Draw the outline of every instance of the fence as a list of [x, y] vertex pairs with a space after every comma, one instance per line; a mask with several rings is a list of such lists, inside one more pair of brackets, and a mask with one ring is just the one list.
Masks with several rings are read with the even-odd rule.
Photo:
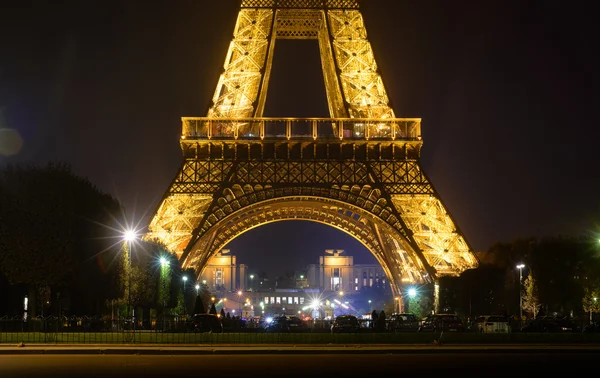
[[88, 317], [59, 319], [50, 317], [29, 319], [26, 323], [20, 318], [6, 318], [0, 318], [0, 344], [169, 344], [207, 345], [242, 344], [377, 344], [433, 344], [434, 340], [450, 344], [472, 343], [491, 344], [514, 343], [538, 343], [557, 344], [590, 343], [600, 344], [600, 333], [573, 332], [569, 333], [524, 333], [484, 334], [477, 332], [436, 333], [432, 332], [379, 332], [373, 329], [361, 328], [357, 333], [331, 333], [326, 324], [315, 324], [292, 333], [268, 333], [260, 326], [226, 327], [223, 333], [195, 333], [186, 327], [186, 322], [179, 319], [153, 319], [144, 325], [142, 321], [134, 327], [121, 319], [112, 319]]

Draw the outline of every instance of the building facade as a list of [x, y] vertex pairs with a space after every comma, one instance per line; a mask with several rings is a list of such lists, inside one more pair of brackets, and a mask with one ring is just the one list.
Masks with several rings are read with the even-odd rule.
[[[237, 266], [235, 255], [230, 255], [230, 250], [226, 249], [223, 249], [210, 259], [200, 278], [200, 282], [207, 286], [208, 290], [212, 292], [229, 292], [239, 290]], [[246, 270], [246, 266], [242, 266], [244, 271]]]
[[343, 292], [349, 294], [357, 293], [366, 288], [378, 288], [386, 291], [388, 287], [388, 283], [385, 273], [379, 264], [354, 264], [353, 256], [349, 256], [341, 255], [346, 251], [342, 250], [325, 250], [327, 255], [319, 257], [319, 264], [312, 264], [308, 266], [307, 273], [308, 286], [311, 288], [317, 288], [324, 292]]

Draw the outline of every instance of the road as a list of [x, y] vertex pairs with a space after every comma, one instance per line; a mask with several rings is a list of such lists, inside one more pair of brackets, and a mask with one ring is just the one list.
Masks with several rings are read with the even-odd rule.
[[279, 378], [321, 376], [350, 377], [379, 377], [383, 374], [392, 373], [396, 376], [440, 377], [470, 377], [476, 374], [487, 377], [528, 377], [545, 375], [551, 377], [586, 370], [595, 365], [600, 357], [600, 351], [563, 352], [555, 351], [545, 353], [533, 352], [505, 353], [504, 351], [463, 353], [457, 352], [431, 353], [346, 354], [256, 354], [144, 355], [130, 355], [108, 354], [104, 355], [56, 354], [0, 355], [0, 378], [58, 377], [64, 378], [161, 377], [275, 377]]

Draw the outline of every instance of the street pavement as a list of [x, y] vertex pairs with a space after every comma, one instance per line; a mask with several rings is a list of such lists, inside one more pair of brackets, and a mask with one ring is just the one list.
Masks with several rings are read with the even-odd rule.
[[345, 344], [327, 344], [323, 345], [311, 344], [261, 344], [251, 345], [243, 344], [219, 345], [195, 344], [184, 345], [156, 344], [0, 344], [0, 354], [145, 354], [174, 355], [197, 354], [379, 354], [440, 353], [546, 353], [600, 353], [600, 344], [444, 344], [440, 345], [428, 344]]

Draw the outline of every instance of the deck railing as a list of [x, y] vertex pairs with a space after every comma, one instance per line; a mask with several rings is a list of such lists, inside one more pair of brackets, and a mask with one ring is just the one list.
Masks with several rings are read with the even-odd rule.
[[228, 118], [194, 117], [182, 117], [182, 139], [201, 140], [219, 139], [246, 140], [349, 140], [353, 141], [364, 140], [383, 140], [421, 141], [421, 119], [415, 118], [371, 119], [343, 118]]

